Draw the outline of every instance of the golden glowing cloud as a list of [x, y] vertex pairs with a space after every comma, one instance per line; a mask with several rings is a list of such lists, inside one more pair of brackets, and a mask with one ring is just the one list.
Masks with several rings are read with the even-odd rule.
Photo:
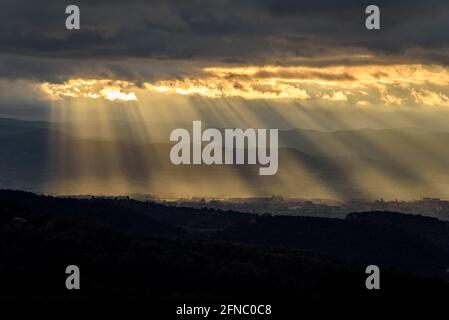
[[112, 88], [102, 89], [101, 92], [105, 98], [111, 101], [118, 100], [129, 101], [133, 101], [137, 100], [136, 94], [132, 92], [128, 93], [124, 93], [119, 90], [121, 89]]
[[109, 80], [80, 79], [72, 79], [61, 84], [55, 83], [44, 83], [42, 86], [43, 90], [54, 100], [64, 97], [70, 97], [74, 98], [79, 97], [91, 98], [95, 99], [102, 98], [112, 101], [116, 100], [127, 101], [135, 101], [137, 98], [134, 92], [123, 92], [123, 90], [128, 90], [135, 85], [127, 81]]
[[170, 81], [160, 81], [154, 84], [146, 82], [145, 86], [148, 90], [163, 93], [173, 93], [187, 95], [199, 95], [211, 98], [236, 97], [240, 97], [246, 99], [263, 99], [290, 98], [294, 97], [303, 100], [311, 98], [306, 90], [299, 88], [292, 84], [269, 81], [230, 81], [219, 79], [207, 78], [205, 79], [190, 79]]
[[336, 92], [331, 95], [327, 94], [323, 96], [323, 99], [327, 100], [336, 101], [347, 101], [348, 99], [346, 95], [342, 92], [338, 91], [340, 92]]
[[211, 98], [238, 97], [246, 99], [288, 99], [351, 102], [355, 105], [403, 105], [405, 102], [436, 106], [449, 106], [448, 99], [449, 69], [441, 66], [405, 65], [362, 65], [355, 66], [306, 67], [302, 66], [261, 66], [205, 68], [201, 76], [172, 80], [165, 80], [144, 84], [147, 89], [154, 92], [187, 95], [198, 95]]
[[413, 89], [411, 92], [412, 96], [414, 97], [417, 102], [427, 105], [444, 105], [449, 103], [449, 99], [448, 96], [442, 93], [438, 92], [433, 92], [429, 90], [418, 91], [418, 90]]
[[53, 99], [72, 97], [102, 98], [108, 100], [133, 101], [137, 100], [136, 92], [143, 94], [159, 93], [191, 96], [195, 95], [214, 99], [232, 97], [238, 97], [249, 100], [258, 99], [291, 99], [300, 100], [305, 103], [316, 102], [327, 104], [335, 102], [346, 103], [355, 106], [407, 106], [411, 105], [432, 106], [449, 106], [449, 68], [441, 66], [407, 65], [358, 65], [351, 66], [306, 67], [302, 66], [260, 66], [205, 68], [199, 75], [174, 79], [169, 79], [144, 83], [143, 89], [130, 82], [117, 80], [72, 79], [63, 83], [44, 83], [42, 89]]

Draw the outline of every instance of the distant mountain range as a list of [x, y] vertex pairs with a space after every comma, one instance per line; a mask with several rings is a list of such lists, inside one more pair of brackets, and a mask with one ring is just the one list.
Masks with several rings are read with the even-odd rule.
[[[114, 125], [108, 140], [100, 134], [101, 130], [87, 129], [84, 135], [82, 127], [72, 130], [76, 124], [23, 121], [0, 118], [0, 187], [32, 190], [66, 194], [119, 194], [135, 192], [185, 196], [201, 195], [208, 196], [244, 196], [280, 194], [290, 196], [332, 198], [418, 198], [425, 196], [449, 198], [449, 149], [445, 146], [449, 140], [449, 133], [412, 128], [376, 130], [366, 129], [347, 131], [324, 132], [298, 129], [280, 131], [279, 172], [274, 177], [262, 177], [257, 174], [257, 166], [173, 166], [169, 160], [169, 151], [172, 145], [167, 142], [171, 128], [166, 124], [152, 124], [148, 129], [151, 134], [138, 134], [132, 124], [119, 123]], [[162, 140], [163, 132], [166, 140]]]

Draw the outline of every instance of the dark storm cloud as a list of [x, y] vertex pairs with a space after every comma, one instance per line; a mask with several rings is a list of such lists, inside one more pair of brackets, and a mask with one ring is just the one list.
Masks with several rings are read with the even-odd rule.
[[[118, 62], [128, 58], [138, 58], [168, 60], [188, 59], [192, 61], [201, 61], [247, 63], [288, 63], [285, 58], [292, 57], [343, 56], [348, 53], [372, 53], [379, 56], [388, 56], [388, 60], [418, 61], [447, 63], [449, 59], [445, 49], [449, 44], [449, 3], [444, 0], [400, 0], [396, 1], [320, 0], [310, 1], [288, 0], [193, 0], [185, 1], [161, 0], [145, 1], [141, 0], [113, 1], [100, 0], [92, 1], [82, 0], [73, 2], [81, 7], [81, 31], [69, 31], [65, 29], [65, 7], [72, 2], [44, 0], [31, 1], [19, 0], [3, 0], [0, 15], [0, 68], [2, 77], [53, 78], [63, 78], [74, 74], [83, 75], [95, 72], [139, 79], [145, 76], [152, 76], [151, 72], [142, 74], [128, 66], [120, 66]], [[367, 31], [364, 26], [364, 8], [373, 2], [381, 8], [381, 31]], [[338, 62], [345, 63], [344, 57]]]
[[419, 0], [378, 0], [374, 1], [368, 0], [341, 0], [337, 1], [331, 0], [307, 1], [288, 0], [275, 0], [270, 2], [271, 4], [270, 10], [276, 14], [291, 15], [314, 14], [325, 14], [339, 15], [348, 13], [355, 14], [360, 8], [364, 8], [370, 4], [374, 4], [382, 8], [398, 12], [415, 12], [415, 13], [438, 8], [445, 1], [435, 0], [429, 0], [425, 1]]

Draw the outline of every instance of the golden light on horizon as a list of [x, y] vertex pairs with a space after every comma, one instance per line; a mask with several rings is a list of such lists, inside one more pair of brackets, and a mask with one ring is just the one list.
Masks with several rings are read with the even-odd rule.
[[449, 107], [449, 68], [435, 65], [403, 64], [405, 65], [366, 65], [317, 67], [295, 66], [263, 66], [217, 67], [203, 68], [199, 74], [182, 77], [143, 82], [141, 86], [129, 81], [105, 79], [71, 79], [61, 83], [42, 83], [41, 88], [51, 101], [66, 98], [80, 98], [103, 99], [111, 101], [137, 101], [139, 96], [157, 94], [188, 96], [197, 96], [211, 99], [230, 98], [241, 98], [245, 100], [297, 100], [307, 103], [319, 102], [323, 104], [351, 105], [355, 107], [386, 106], [406, 107], [411, 105], [441, 107]]
[[136, 95], [132, 92], [128, 93], [124, 93], [119, 90], [121, 89], [111, 88], [106, 88], [108, 89], [103, 89], [101, 92], [107, 100], [113, 101], [115, 100], [132, 101], [136, 101], [137, 99]]
[[310, 97], [306, 90], [287, 84], [279, 83], [268, 81], [253, 83], [249, 82], [245, 83], [241, 82], [223, 81], [219, 79], [182, 79], [184, 80], [165, 81], [161, 81], [154, 84], [145, 82], [145, 86], [148, 90], [160, 93], [172, 93], [184, 95], [198, 95], [210, 98], [238, 97], [249, 100], [258, 99], [276, 99], [285, 98], [283, 99], [295, 98], [303, 100], [309, 99]]
[[[257, 66], [205, 68], [200, 76], [144, 83], [145, 88], [151, 91], [161, 93], [188, 95], [196, 95], [212, 98], [238, 97], [249, 100], [258, 99], [281, 99], [314, 100], [341, 102], [352, 100], [354, 105], [362, 106], [370, 104], [362, 97], [377, 96], [375, 103], [386, 105], [402, 105], [404, 101], [408, 99], [418, 104], [432, 106], [449, 106], [449, 93], [445, 91], [449, 82], [449, 68], [441, 66], [428, 66], [414, 64], [410, 65], [370, 65], [315, 67], [295, 66]], [[368, 91], [376, 91], [374, 96]]]
[[136, 101], [137, 98], [134, 92], [124, 92], [135, 86], [131, 82], [116, 80], [110, 80], [104, 79], [100, 80], [92, 79], [71, 79], [63, 83], [49, 83], [47, 82], [42, 84], [42, 89], [54, 100], [55, 100], [65, 97], [70, 97], [74, 98], [81, 97], [96, 99], [101, 98], [111, 101], [119, 100], [124, 101]]

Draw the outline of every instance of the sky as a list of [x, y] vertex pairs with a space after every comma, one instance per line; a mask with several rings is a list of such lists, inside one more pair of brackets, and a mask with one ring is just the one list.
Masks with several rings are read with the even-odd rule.
[[[161, 0], [80, 0], [73, 2], [50, 0], [2, 0], [0, 12], [0, 117], [54, 122], [59, 134], [94, 140], [113, 140], [115, 144], [96, 145], [93, 141], [72, 141], [73, 154], [67, 156], [66, 141], [54, 138], [48, 141], [48, 159], [56, 158], [62, 173], [70, 171], [73, 160], [81, 178], [77, 180], [68, 174], [67, 181], [73, 184], [64, 193], [93, 192], [111, 193], [111, 185], [122, 186], [115, 193], [169, 190], [180, 193], [239, 194], [252, 195], [259, 182], [238, 172], [227, 172], [228, 180], [221, 183], [222, 190], [211, 190], [210, 182], [216, 171], [204, 176], [205, 182], [182, 181], [174, 170], [172, 178], [162, 173], [159, 180], [146, 177], [144, 169], [130, 175], [128, 166], [132, 169], [144, 163], [167, 162], [167, 153], [156, 155], [142, 147], [132, 162], [127, 156], [129, 149], [120, 142], [168, 143], [170, 130], [191, 125], [193, 120], [201, 120], [205, 127], [225, 128], [308, 129], [332, 132], [339, 130], [327, 144], [312, 146], [317, 141], [325, 141], [322, 134], [310, 134], [315, 138], [304, 142], [315, 149], [343, 150], [345, 156], [359, 155], [368, 150], [382, 161], [375, 165], [363, 157], [355, 162], [345, 158], [334, 160], [333, 181], [327, 180], [328, 172], [317, 174], [306, 160], [302, 163], [284, 161], [266, 194], [280, 191], [297, 195], [309, 190], [308, 197], [342, 197], [341, 180], [351, 193], [355, 190], [364, 196], [375, 198], [385, 195], [389, 197], [418, 198], [425, 195], [448, 197], [447, 155], [442, 149], [445, 135], [427, 131], [449, 131], [449, 2], [442, 0], [398, 0], [394, 1], [318, 0], [191, 0], [187, 1]], [[81, 29], [66, 30], [66, 5], [77, 4], [81, 13]], [[365, 27], [366, 7], [372, 3], [380, 7], [380, 30], [369, 30]], [[426, 130], [398, 131], [377, 134], [365, 129], [389, 129], [393, 128]], [[61, 192], [63, 183], [55, 178], [57, 186], [47, 190]], [[142, 186], [134, 188], [136, 177], [144, 179]], [[358, 130], [348, 140], [344, 130]], [[413, 132], [406, 139], [394, 132]]]
[[0, 15], [0, 116], [57, 121], [84, 121], [92, 118], [92, 113], [108, 119], [123, 120], [123, 108], [134, 109], [140, 120], [164, 122], [201, 119], [217, 125], [291, 128], [296, 127], [326, 130], [366, 128], [420, 127], [447, 131], [449, 99], [449, 27], [449, 2], [441, 0], [375, 1], [381, 12], [381, 30], [365, 29], [365, 9], [372, 1], [343, 0], [339, 1], [254, 0], [124, 1], [75, 1], [81, 12], [81, 30], [65, 29], [65, 7], [71, 3], [47, 0], [3, 0]]

